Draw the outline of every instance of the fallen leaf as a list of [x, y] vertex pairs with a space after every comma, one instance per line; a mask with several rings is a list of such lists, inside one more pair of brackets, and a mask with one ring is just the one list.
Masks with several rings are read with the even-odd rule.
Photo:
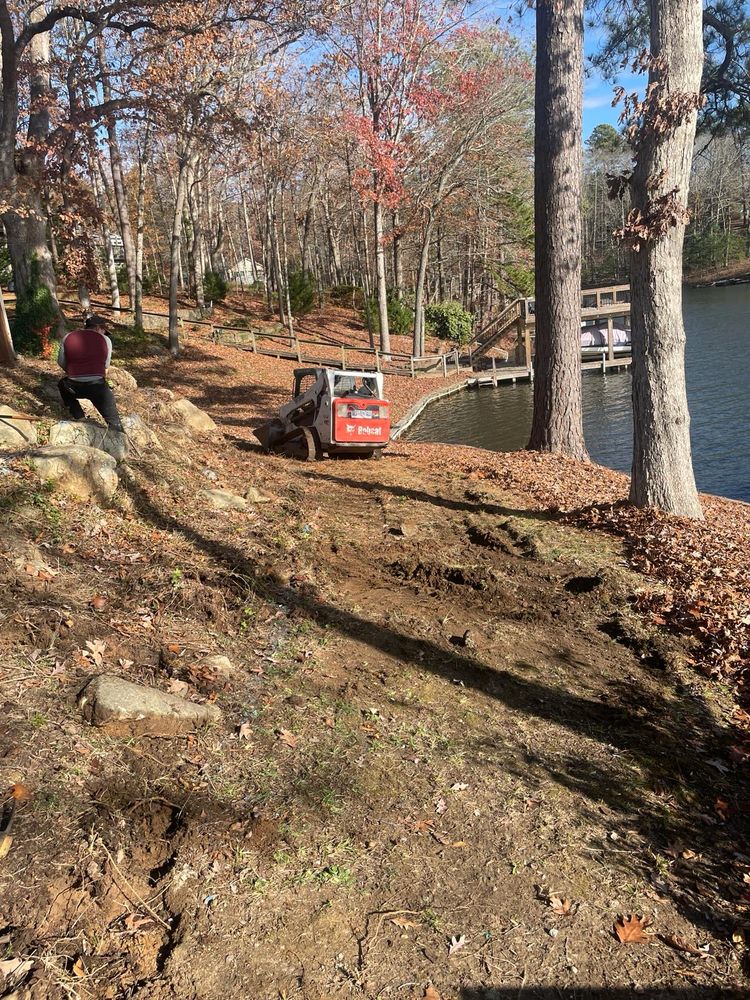
[[469, 786], [465, 783], [457, 783], [459, 782], [453, 784], [450, 788], [451, 791], [456, 792], [467, 790]]
[[20, 783], [15, 783], [10, 788], [8, 794], [9, 797], [18, 801], [25, 801], [29, 799], [31, 793], [27, 786]]
[[549, 896], [549, 905], [553, 912], [559, 915], [569, 916], [575, 912], [573, 901], [569, 898], [563, 898], [556, 895]]
[[698, 948], [691, 945], [681, 937], [669, 935], [658, 935], [661, 941], [676, 950], [700, 957], [705, 959], [711, 957], [707, 946], [704, 948]]
[[83, 654], [89, 656], [93, 659], [96, 666], [102, 667], [103, 662], [103, 655], [105, 652], [107, 647], [105, 641], [99, 640], [95, 640], [91, 641], [87, 641], [86, 646], [88, 651]]
[[277, 734], [280, 742], [293, 749], [297, 748], [299, 741], [299, 737], [295, 736], [291, 731], [284, 729], [280, 729]]
[[184, 681], [173, 678], [170, 678], [167, 688], [169, 693], [180, 697], [184, 696], [189, 690], [189, 685]]
[[13, 958], [8, 960], [0, 961], [0, 974], [7, 979], [14, 978], [19, 978], [23, 976], [33, 968], [33, 961], [17, 959]]
[[102, 595], [95, 595], [90, 602], [90, 606], [94, 609], [100, 611], [104, 609], [107, 603], [107, 599]]
[[5, 832], [5, 834], [0, 835], [0, 861], [7, 856], [13, 844], [13, 836]]
[[84, 978], [87, 973], [83, 962], [80, 956], [72, 966], [72, 971], [75, 976], [80, 978]]
[[395, 917], [390, 920], [394, 925], [402, 929], [406, 929], [415, 928], [420, 925], [416, 922], [403, 917]]
[[141, 914], [137, 912], [133, 912], [126, 915], [123, 922], [125, 929], [132, 932], [136, 932], [155, 923], [152, 917]]
[[449, 950], [448, 952], [449, 956], [455, 953], [466, 945], [466, 936], [462, 934], [458, 937], [452, 935], [449, 945]]
[[430, 819], [415, 820], [411, 825], [413, 832], [420, 833], [429, 833], [434, 825], [434, 822]]
[[435, 804], [435, 809], [436, 813], [441, 814], [445, 813], [448, 807], [447, 804], [443, 798], [439, 798]]
[[649, 943], [653, 940], [653, 936], [645, 933], [645, 928], [651, 925], [652, 921], [650, 917], [631, 914], [627, 916], [618, 916], [614, 924], [614, 932], [621, 944], [642, 943]]
[[425, 989], [424, 996], [424, 1000], [441, 1000], [440, 994], [438, 992], [434, 987], [430, 985]]
[[252, 727], [250, 722], [243, 722], [238, 728], [238, 738], [246, 740], [249, 739], [252, 732]]

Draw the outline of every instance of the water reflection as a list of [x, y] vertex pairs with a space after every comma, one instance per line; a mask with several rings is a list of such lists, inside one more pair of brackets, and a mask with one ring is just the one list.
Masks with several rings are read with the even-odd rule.
[[[750, 502], [750, 396], [748, 392], [747, 349], [750, 345], [750, 284], [726, 288], [686, 289], [684, 310], [687, 335], [686, 368], [691, 415], [694, 464], [699, 490]], [[457, 394], [429, 408], [409, 432], [409, 440], [465, 444], [500, 451], [511, 451], [525, 447], [529, 436], [533, 389], [527, 384]], [[631, 377], [628, 370], [603, 376], [593, 372], [585, 374], [583, 383], [584, 429], [589, 452], [595, 461], [618, 470], [629, 472], [632, 446], [631, 405]]]

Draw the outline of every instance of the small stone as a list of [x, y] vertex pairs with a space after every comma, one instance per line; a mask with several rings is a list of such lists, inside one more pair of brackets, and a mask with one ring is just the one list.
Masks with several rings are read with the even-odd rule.
[[38, 440], [36, 426], [33, 421], [23, 420], [13, 420], [11, 415], [16, 412], [13, 408], [0, 404], [0, 448], [18, 449], [36, 445]]
[[199, 662], [198, 667], [199, 671], [222, 678], [226, 678], [236, 673], [235, 669], [229, 658], [224, 655], [219, 654], [206, 657]]
[[219, 477], [217, 473], [213, 470], [209, 468], [202, 469], [202, 475], [207, 479], [211, 481], [217, 481]]
[[206, 498], [213, 507], [218, 510], [246, 510], [248, 506], [248, 501], [242, 497], [225, 490], [219, 489], [201, 491], [201, 495]]
[[130, 682], [116, 675], [102, 674], [91, 679], [79, 695], [79, 704], [87, 721], [113, 736], [122, 737], [141, 735], [166, 737], [193, 732], [221, 719], [221, 710], [215, 705], [199, 705], [178, 696]]
[[404, 521], [393, 525], [390, 529], [390, 533], [401, 537], [413, 537], [417, 532], [417, 527], [416, 522]]
[[267, 503], [271, 502], [271, 498], [261, 493], [254, 487], [248, 487], [244, 494], [245, 499], [250, 503], [259, 504]]
[[548, 933], [550, 937], [555, 938], [557, 937], [559, 933], [558, 929], [553, 927], [553, 928], [548, 929]]

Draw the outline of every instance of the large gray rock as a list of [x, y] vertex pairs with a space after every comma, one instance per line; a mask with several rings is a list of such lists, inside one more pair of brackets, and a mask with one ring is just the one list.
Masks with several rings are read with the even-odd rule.
[[200, 491], [202, 496], [208, 501], [211, 506], [218, 510], [239, 510], [243, 511], [248, 509], [249, 501], [242, 497], [227, 490], [218, 489]]
[[79, 704], [86, 719], [112, 736], [125, 737], [137, 735], [160, 736], [173, 736], [193, 732], [221, 719], [221, 710], [214, 705], [198, 705], [178, 696], [133, 683], [115, 675], [104, 674], [91, 678], [79, 696]]
[[124, 460], [128, 453], [128, 441], [126, 436], [122, 433], [100, 424], [81, 421], [62, 421], [52, 425], [50, 429], [49, 444], [57, 447], [76, 446], [98, 449], [107, 453], [119, 462]]
[[111, 455], [99, 449], [77, 445], [64, 447], [50, 445], [39, 449], [30, 456], [31, 462], [40, 478], [54, 482], [65, 492], [83, 499], [92, 498], [99, 500], [109, 500], [114, 494], [119, 484], [116, 468], [117, 462]]
[[4, 405], [0, 405], [0, 448], [9, 449], [18, 449], [36, 445], [38, 440], [36, 426], [33, 421], [21, 420], [15, 420], [7, 415], [17, 412], [12, 408]]
[[152, 429], [137, 415], [130, 415], [122, 418], [122, 424], [125, 429], [129, 443], [141, 454], [151, 451], [162, 451], [162, 446], [160, 440]]
[[214, 432], [218, 429], [216, 424], [210, 416], [187, 399], [181, 398], [171, 403], [170, 409], [173, 415], [173, 419], [193, 431], [204, 433]]
[[107, 378], [116, 393], [129, 393], [137, 389], [138, 385], [136, 379], [125, 369], [118, 366], [112, 366], [108, 371]]

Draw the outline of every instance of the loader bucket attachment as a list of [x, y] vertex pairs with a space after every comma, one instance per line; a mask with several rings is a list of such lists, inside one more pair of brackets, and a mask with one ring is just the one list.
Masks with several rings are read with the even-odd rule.
[[277, 418], [270, 421], [265, 422], [253, 430], [254, 435], [266, 451], [271, 451], [279, 440], [283, 435], [285, 427], [284, 423]]

